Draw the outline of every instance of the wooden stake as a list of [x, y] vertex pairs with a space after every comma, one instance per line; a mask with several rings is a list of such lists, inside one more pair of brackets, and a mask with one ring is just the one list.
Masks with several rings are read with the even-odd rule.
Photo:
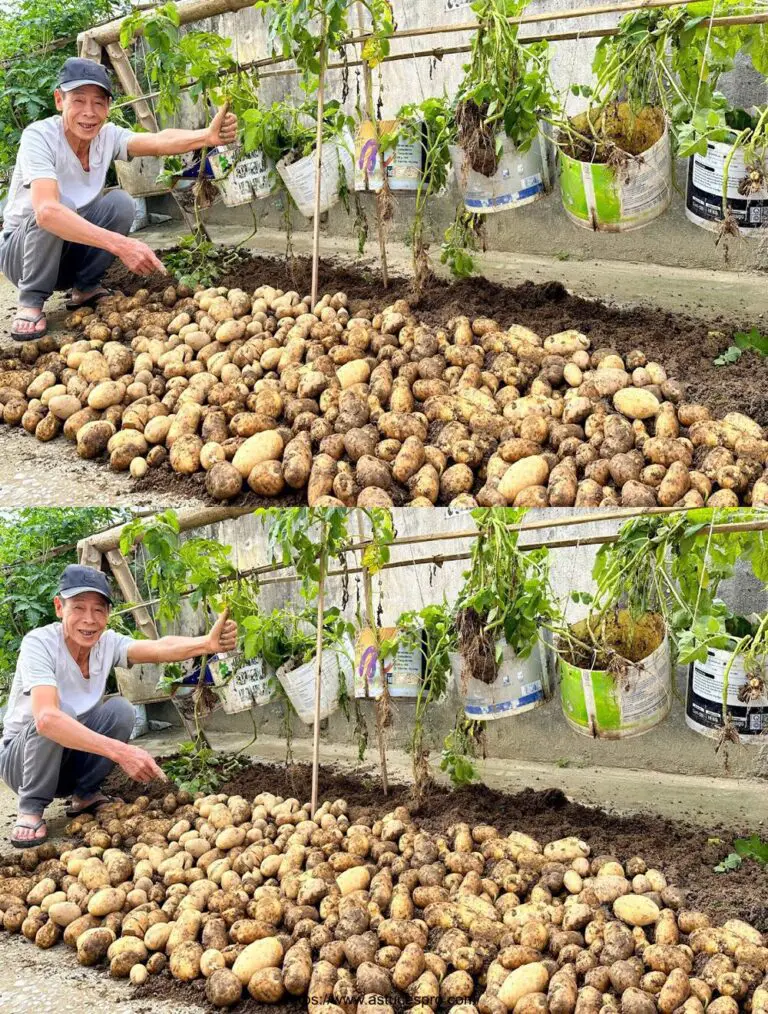
[[314, 709], [311, 806], [311, 815], [316, 812], [318, 804], [319, 758], [320, 730], [321, 684], [323, 639], [324, 601], [324, 584], [326, 573], [326, 548], [327, 526], [323, 521], [321, 528], [321, 549], [317, 614], [316, 667], [315, 680], [316, 678]]
[[[371, 68], [366, 61], [362, 59], [364, 90], [367, 116], [372, 124], [378, 159], [381, 165], [382, 177], [382, 187], [387, 190], [386, 168], [384, 164], [383, 152], [379, 149], [380, 131], [373, 96]], [[387, 289], [389, 285], [388, 262], [387, 256], [385, 226], [378, 194], [375, 194], [375, 206], [377, 230], [379, 243], [383, 287]], [[365, 6], [361, 1], [358, 5], [358, 23], [362, 33], [364, 26], [363, 11]], [[366, 186], [369, 181], [366, 173]], [[361, 45], [361, 60], [362, 58], [362, 43]]]
[[323, 125], [324, 107], [324, 91], [327, 54], [327, 48], [325, 40], [326, 28], [326, 20], [324, 17], [321, 30], [323, 40], [320, 53], [320, 71], [318, 87], [317, 108], [316, 172], [316, 178], [314, 204], [314, 223], [312, 265], [311, 309], [317, 304], [318, 298], [319, 268], [320, 234], [320, 206], [322, 183]]
[[[382, 693], [375, 703], [377, 717], [376, 730], [379, 749], [383, 794], [388, 796], [388, 777], [385, 730], [390, 708], [389, 692], [383, 664], [380, 657], [380, 638], [373, 603], [371, 576], [368, 570], [362, 564], [363, 550], [361, 550], [361, 564], [367, 622], [372, 632], [377, 658], [377, 665], [382, 685]], [[361, 541], [364, 537], [363, 512], [359, 508], [357, 511], [358, 529]]]

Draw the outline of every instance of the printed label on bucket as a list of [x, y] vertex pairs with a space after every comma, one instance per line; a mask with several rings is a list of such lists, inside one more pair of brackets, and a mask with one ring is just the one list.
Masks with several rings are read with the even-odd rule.
[[[383, 185], [382, 167], [384, 169], [390, 189], [394, 191], [417, 191], [422, 174], [424, 148], [420, 139], [413, 142], [400, 141], [395, 147], [394, 151], [386, 151], [382, 159], [372, 121], [364, 121], [360, 126], [356, 139], [355, 152], [355, 189], [359, 191], [379, 191]], [[385, 120], [378, 123], [379, 134], [389, 133], [397, 126], [397, 120]]]
[[[690, 221], [710, 230], [716, 229], [723, 220], [722, 195], [726, 162], [732, 150], [730, 145], [712, 142], [708, 144], [707, 153], [703, 155], [694, 154], [689, 160], [686, 205], [686, 215]], [[732, 157], [728, 173], [727, 197], [729, 209], [741, 232], [747, 236], [768, 223], [768, 190], [764, 189], [748, 197], [743, 196], [739, 190], [740, 181], [746, 176], [747, 170], [743, 150], [737, 150]]]
[[671, 152], [668, 131], [641, 157], [630, 159], [627, 167], [618, 170], [606, 165], [580, 162], [561, 153], [561, 192], [565, 211], [576, 224], [599, 231], [627, 231], [644, 226], [657, 217], [670, 205], [672, 188], [671, 173]]
[[488, 214], [523, 206], [537, 200], [545, 194], [543, 158], [541, 147], [536, 143], [525, 153], [518, 152], [506, 137], [497, 170], [493, 177], [487, 177], [473, 170], [468, 164], [464, 151], [458, 146], [449, 146], [457, 182], [462, 193], [466, 210], [473, 213]]
[[[392, 697], [415, 698], [418, 694], [421, 683], [422, 671], [422, 654], [419, 646], [412, 649], [399, 645], [393, 658], [388, 658], [383, 666], [389, 692]], [[381, 667], [378, 662], [378, 654], [373, 632], [369, 627], [361, 630], [356, 643], [355, 664], [355, 698], [378, 698], [382, 693]], [[396, 635], [396, 627], [379, 628], [379, 640], [390, 640]]]
[[[247, 710], [255, 706], [262, 706], [270, 701], [272, 693], [269, 683], [271, 672], [262, 658], [255, 658], [246, 660], [240, 655], [232, 657], [218, 657], [211, 665], [213, 680], [222, 703], [225, 713], [232, 714]], [[226, 665], [226, 672], [221, 671]]]
[[620, 676], [604, 671], [581, 669], [560, 658], [561, 688], [561, 701], [566, 720], [577, 731], [593, 737], [615, 739], [641, 734], [659, 723], [668, 713], [671, 703], [671, 674], [669, 645], [666, 636], [664, 641], [648, 658], [637, 664], [630, 664], [626, 673]]
[[[695, 661], [690, 665], [686, 711], [686, 724], [696, 731], [715, 738], [723, 727], [723, 693], [725, 685], [725, 672], [731, 656], [727, 651], [709, 649], [706, 662]], [[768, 729], [768, 695], [750, 702], [743, 702], [740, 696], [747, 682], [747, 676], [741, 659], [737, 657], [734, 661], [729, 673], [726, 700], [726, 711], [742, 742], [752, 742]]]
[[488, 684], [471, 677], [465, 681], [462, 677], [462, 657], [459, 653], [451, 654], [451, 665], [457, 692], [464, 697], [464, 713], [467, 718], [486, 721], [507, 717], [531, 710], [544, 702], [544, 688], [540, 649], [538, 645], [527, 659], [520, 659], [507, 644], [503, 641], [503, 654], [498, 676], [494, 683]]

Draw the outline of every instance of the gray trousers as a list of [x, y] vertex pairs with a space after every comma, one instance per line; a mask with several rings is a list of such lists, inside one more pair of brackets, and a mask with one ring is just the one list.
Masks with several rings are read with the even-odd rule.
[[[95, 794], [115, 763], [108, 758], [67, 748], [39, 734], [32, 719], [13, 739], [0, 745], [0, 777], [19, 797], [19, 811], [31, 814], [42, 813], [54, 798], [75, 795], [81, 798]], [[60, 709], [91, 730], [114, 740], [128, 742], [135, 722], [135, 709], [126, 699], [115, 697], [104, 701], [80, 717], [67, 705], [61, 704]]]
[[[43, 305], [55, 290], [63, 290], [73, 286], [81, 291], [91, 291], [98, 286], [104, 274], [114, 259], [113, 255], [104, 250], [66, 241], [38, 226], [32, 211], [13, 232], [4, 232], [0, 238], [0, 270], [19, 290], [19, 304], [27, 307]], [[113, 190], [101, 195], [77, 213], [87, 221], [115, 233], [127, 235], [135, 216], [135, 203], [125, 191]], [[62, 197], [60, 202], [73, 210], [77, 210], [69, 200]]]

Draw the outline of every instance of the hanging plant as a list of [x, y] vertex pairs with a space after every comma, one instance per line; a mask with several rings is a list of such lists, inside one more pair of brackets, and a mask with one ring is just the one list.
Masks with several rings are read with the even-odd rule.
[[527, 658], [538, 644], [541, 625], [555, 617], [556, 609], [548, 581], [548, 554], [546, 548], [522, 553], [518, 545], [519, 533], [516, 528], [527, 512], [525, 508], [485, 508], [471, 511], [479, 532], [471, 551], [470, 568], [465, 574], [456, 609], [456, 619], [462, 663], [462, 681], [473, 678], [489, 685], [497, 680], [504, 641], [521, 660]]
[[518, 38], [518, 25], [509, 19], [520, 18], [529, 0], [476, 0], [471, 6], [479, 25], [473, 37], [469, 62], [464, 68], [464, 76], [459, 87], [455, 113], [458, 142], [470, 167], [483, 176], [492, 177], [497, 171], [506, 136], [521, 154], [531, 148], [539, 133], [539, 121], [542, 115], [551, 115], [557, 105], [549, 74], [548, 43], [521, 45]]

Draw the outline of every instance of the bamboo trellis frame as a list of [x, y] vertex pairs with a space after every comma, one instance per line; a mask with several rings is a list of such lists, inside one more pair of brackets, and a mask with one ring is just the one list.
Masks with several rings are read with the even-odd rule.
[[[509, 526], [512, 531], [525, 532], [602, 522], [609, 520], [627, 520], [644, 516], [688, 513], [702, 508], [670, 508], [596, 510], [593, 514], [562, 517]], [[606, 545], [617, 541], [619, 533], [561, 539], [532, 541], [520, 545], [520, 551], [527, 552], [543, 548], [556, 549]], [[262, 575], [271, 575], [291, 569], [291, 564], [271, 563], [239, 571], [231, 580], [255, 577], [261, 585], [296, 582], [296, 574], [260, 579]], [[394, 538], [391, 547], [478, 538], [477, 529]], [[440, 553], [414, 559], [390, 561], [382, 566], [382, 570], [434, 564], [440, 566], [446, 563], [470, 559], [470, 552], [445, 554]], [[755, 531], [768, 531], [768, 508], [764, 519], [741, 522], [729, 522], [712, 526], [711, 530], [719, 534]], [[344, 554], [357, 553], [371, 545], [371, 539], [350, 542], [343, 550]], [[336, 577], [363, 572], [363, 567], [347, 567], [328, 571], [325, 577]], [[137, 603], [133, 602], [123, 610], [115, 610], [113, 615], [120, 615], [138, 608], [157, 604], [158, 599], [148, 599]], [[226, 509], [216, 508], [215, 523], [225, 519]], [[210, 522], [201, 520], [194, 527], [203, 527]], [[233, 517], [242, 516], [244, 509], [237, 509]], [[186, 598], [194, 592], [190, 589], [181, 595]], [[204, 511], [198, 511], [197, 516], [203, 515]]]

